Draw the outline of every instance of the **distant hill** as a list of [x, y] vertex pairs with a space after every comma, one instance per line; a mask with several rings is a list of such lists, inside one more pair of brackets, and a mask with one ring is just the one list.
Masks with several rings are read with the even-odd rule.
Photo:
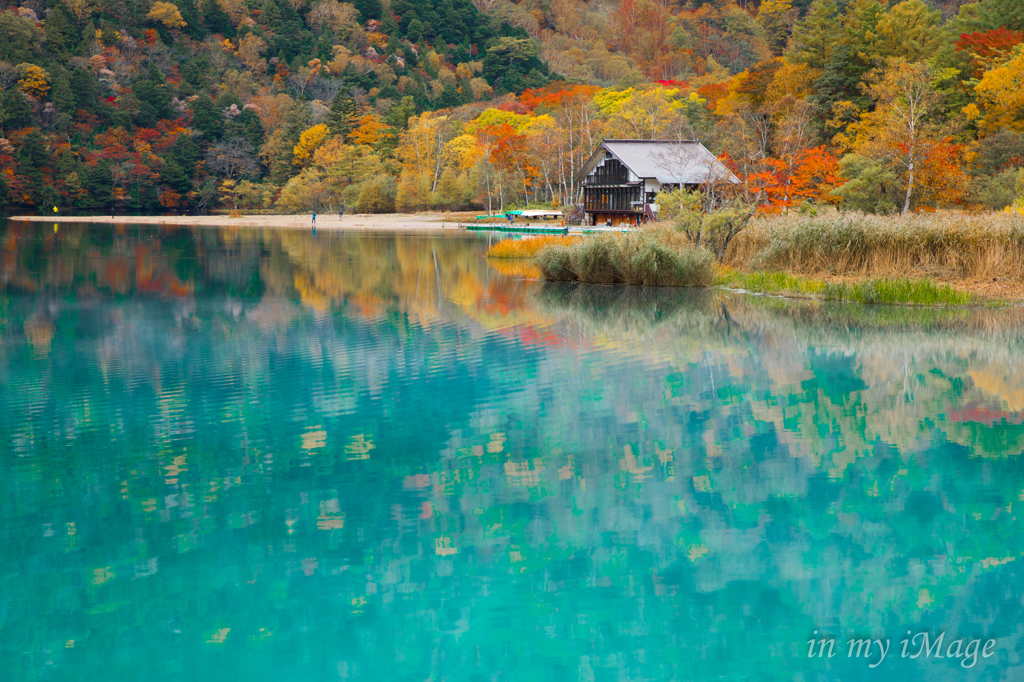
[[[1018, 200], [1017, 171], [1024, 162], [1024, 4], [1017, 0], [932, 5], [926, 0], [767, 0], [742, 4], [731, 1], [573, 0], [120, 0], [0, 0], [0, 207], [151, 211], [256, 208], [301, 211], [347, 205], [357, 210], [385, 211], [435, 207], [501, 207], [510, 202], [574, 203], [578, 196], [575, 172], [603, 137], [697, 136], [730, 162], [763, 201], [782, 208], [803, 201], [841, 202], [859, 210], [909, 210], [914, 204], [1003, 207]], [[922, 88], [929, 104], [920, 121], [927, 149], [899, 154], [906, 142], [884, 134], [906, 81]], [[815, 187], [795, 195], [794, 185]]]

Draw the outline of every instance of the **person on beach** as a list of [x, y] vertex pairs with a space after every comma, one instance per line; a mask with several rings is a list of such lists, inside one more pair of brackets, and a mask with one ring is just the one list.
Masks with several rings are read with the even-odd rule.
[[343, 219], [344, 207], [340, 207], [339, 210], [339, 221], [341, 221]]
[[313, 213], [312, 216], [312, 226], [315, 231], [316, 217], [316, 213]]

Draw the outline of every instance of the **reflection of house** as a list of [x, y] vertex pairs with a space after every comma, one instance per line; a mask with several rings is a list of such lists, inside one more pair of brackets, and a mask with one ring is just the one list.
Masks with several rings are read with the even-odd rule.
[[714, 183], [738, 183], [739, 179], [698, 141], [652, 140], [605, 140], [585, 164], [576, 178], [582, 189], [582, 204], [588, 225], [629, 223], [653, 219], [657, 210], [655, 203], [657, 192], [683, 186], [694, 189]]

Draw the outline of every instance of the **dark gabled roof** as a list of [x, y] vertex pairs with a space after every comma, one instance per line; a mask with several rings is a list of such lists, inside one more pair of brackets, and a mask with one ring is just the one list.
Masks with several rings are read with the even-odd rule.
[[609, 153], [624, 164], [638, 178], [655, 179], [662, 184], [706, 184], [712, 182], [738, 183], [739, 179], [698, 141], [692, 140], [604, 140], [584, 165], [576, 179], [578, 183], [591, 172]]

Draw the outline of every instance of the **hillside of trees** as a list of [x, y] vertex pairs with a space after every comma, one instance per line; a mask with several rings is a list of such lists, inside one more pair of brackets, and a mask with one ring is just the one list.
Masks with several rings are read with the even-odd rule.
[[527, 203], [573, 204], [578, 191], [574, 176], [601, 138], [697, 138], [745, 179], [744, 192], [768, 211], [825, 204], [880, 213], [952, 207], [1000, 209], [1024, 203], [1024, 6], [1016, 0], [982, 0], [976, 3], [860, 0], [719, 2], [483, 0], [185, 0], [130, 3], [125, 0], [28, 0], [18, 5], [0, 2], [0, 204], [19, 211], [62, 206], [71, 210], [184, 211], [224, 209], [400, 211], [469, 208], [494, 210]]

